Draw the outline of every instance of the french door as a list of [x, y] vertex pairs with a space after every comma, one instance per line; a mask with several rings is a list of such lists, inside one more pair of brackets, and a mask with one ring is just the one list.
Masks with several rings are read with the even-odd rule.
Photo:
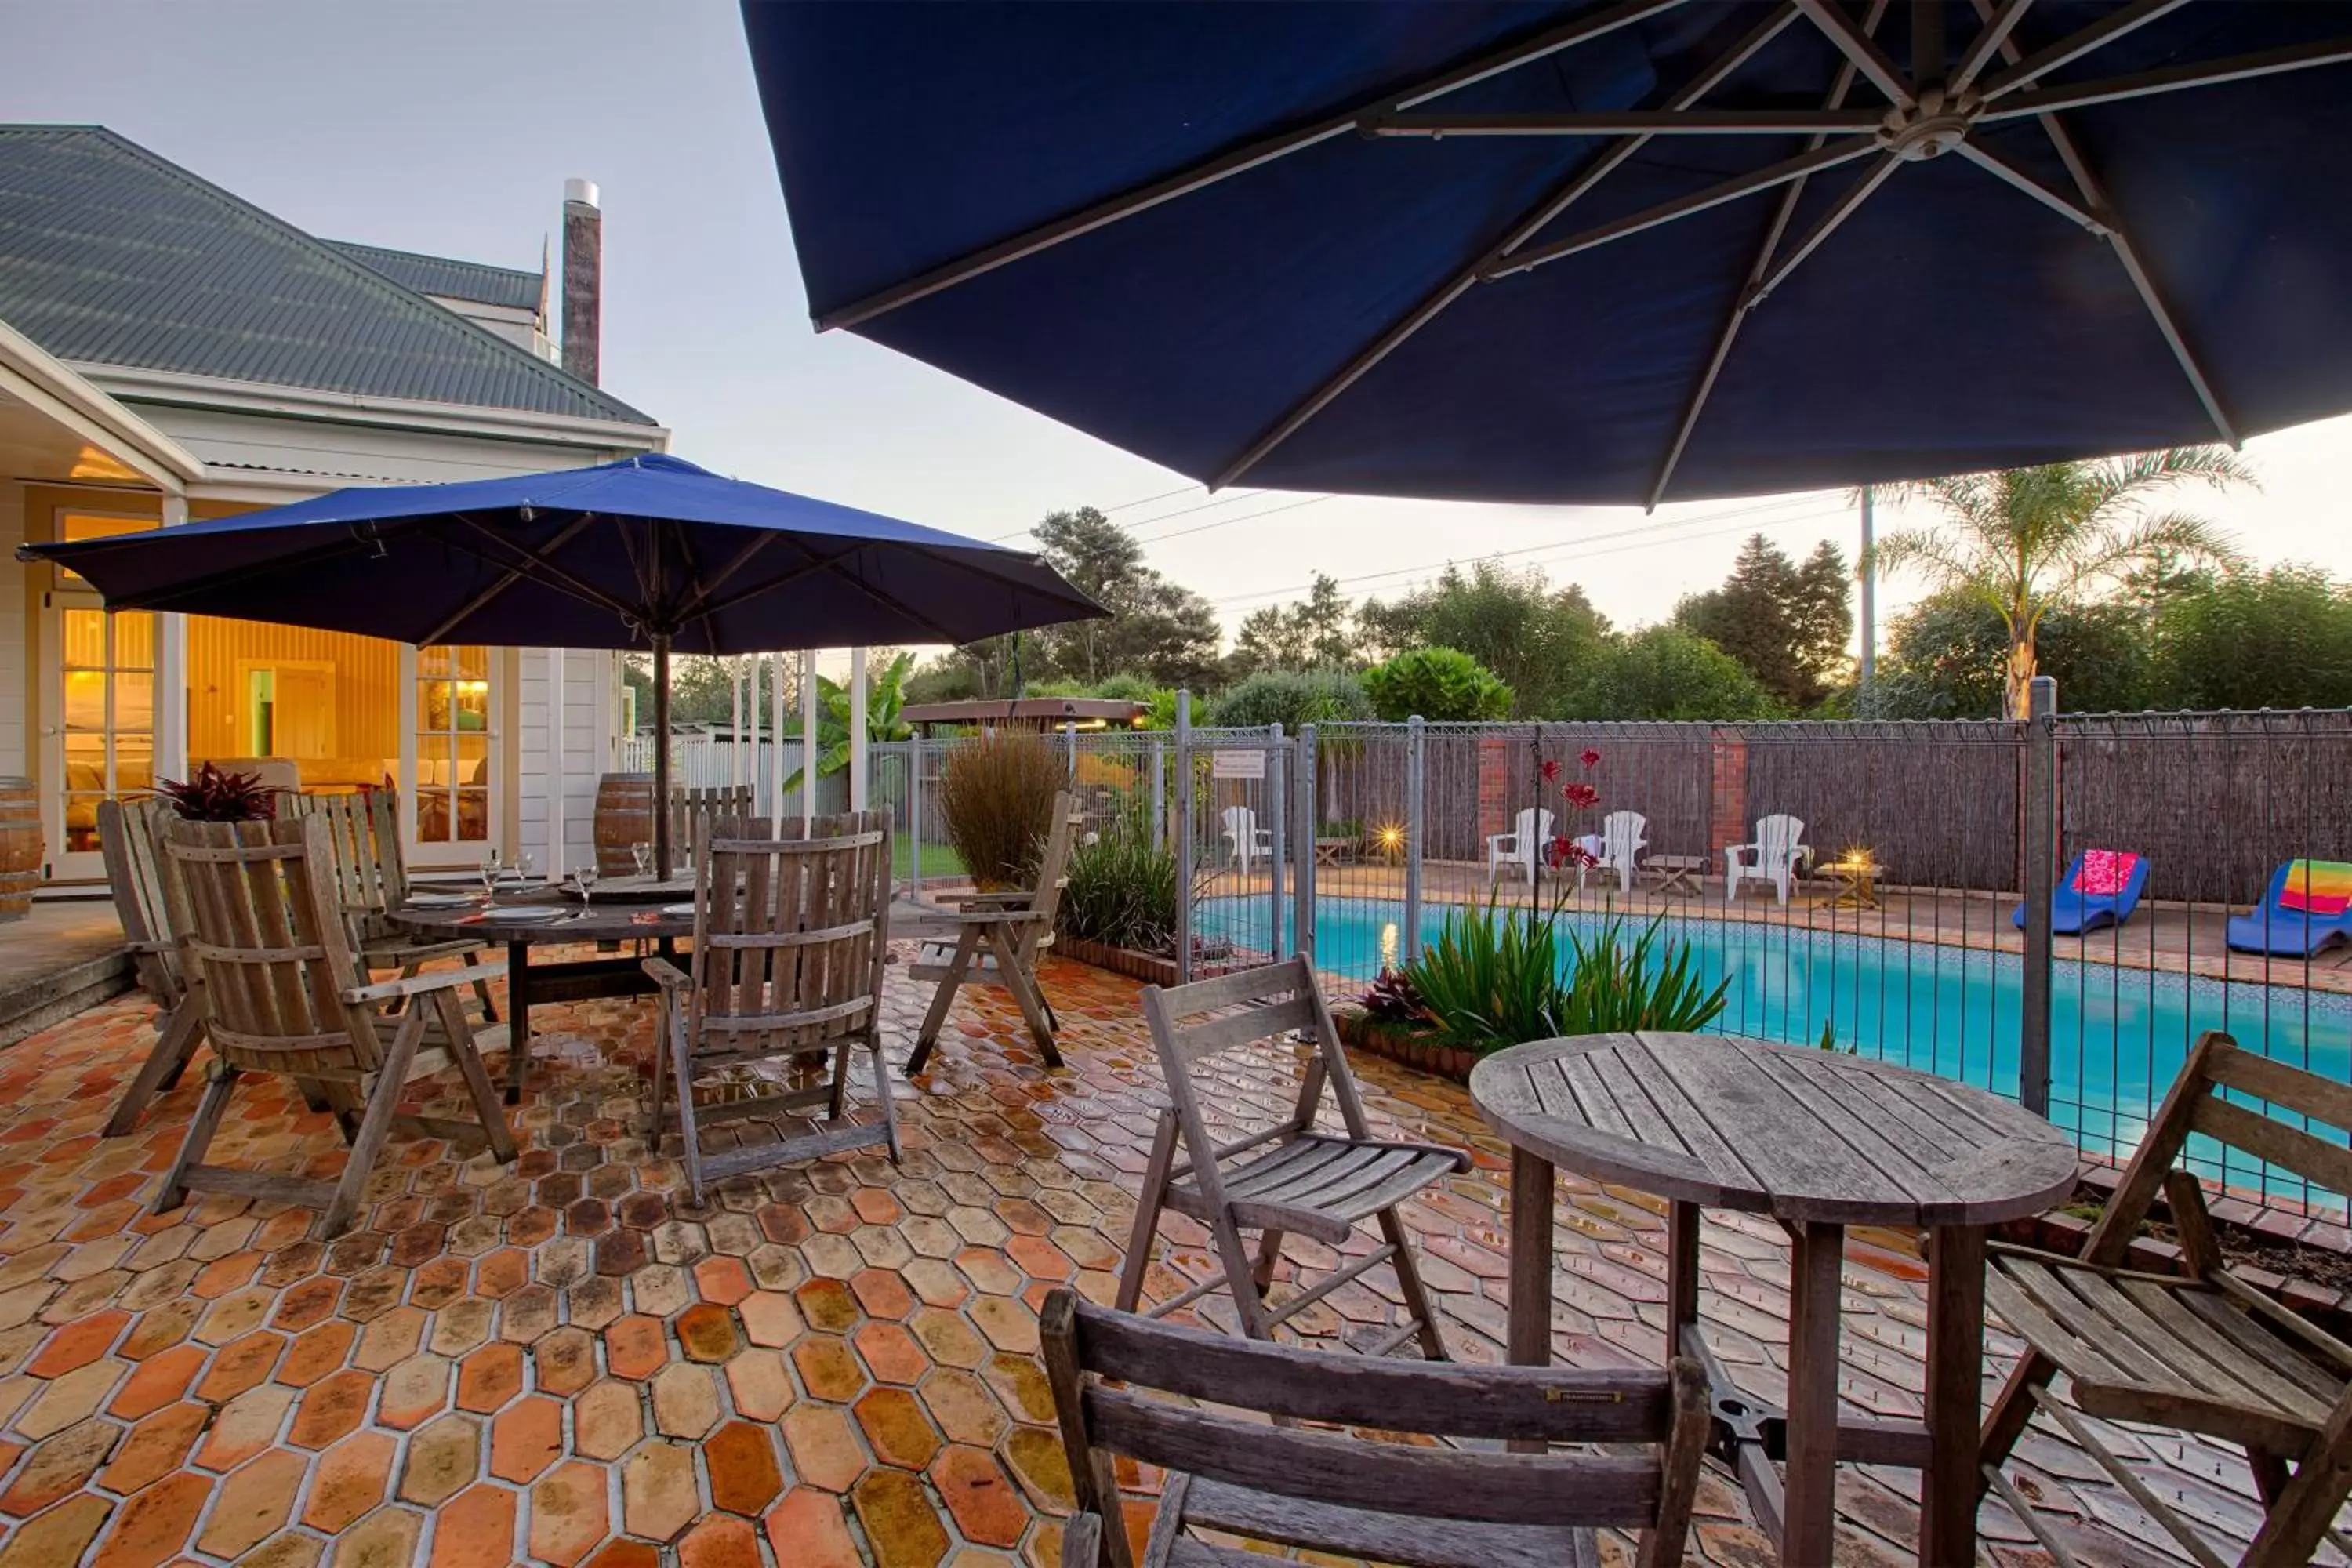
[[103, 878], [98, 825], [100, 802], [145, 792], [154, 784], [157, 616], [148, 612], [107, 613], [93, 594], [61, 587], [48, 594], [49, 634], [44, 640], [44, 811], [53, 879]]

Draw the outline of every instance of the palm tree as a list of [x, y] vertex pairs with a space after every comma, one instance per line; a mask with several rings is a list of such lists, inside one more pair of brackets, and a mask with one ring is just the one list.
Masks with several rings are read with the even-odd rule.
[[1861, 563], [1863, 572], [1913, 573], [1937, 591], [1990, 604], [2001, 616], [2010, 639], [2004, 676], [2007, 716], [2024, 717], [2036, 663], [2035, 638], [2041, 617], [2052, 605], [2082, 598], [2133, 570], [2159, 563], [2173, 570], [2185, 563], [2233, 564], [2239, 557], [2230, 535], [2204, 518], [2152, 505], [2155, 499], [2185, 483], [2256, 485], [2253, 470], [2238, 454], [2221, 446], [2200, 446], [1929, 479], [1876, 488], [1883, 498], [1922, 501], [1942, 515], [1938, 525], [1901, 530], [1880, 539]]

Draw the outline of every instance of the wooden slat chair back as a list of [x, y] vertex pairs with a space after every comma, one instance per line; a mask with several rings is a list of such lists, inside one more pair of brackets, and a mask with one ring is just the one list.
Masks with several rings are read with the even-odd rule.
[[100, 846], [113, 902], [140, 986], [161, 1010], [156, 1043], [111, 1114], [103, 1132], [108, 1137], [126, 1135], [135, 1129], [140, 1114], [156, 1095], [174, 1088], [204, 1037], [203, 998], [190, 994], [179, 933], [174, 929], [167, 883], [171, 869], [161, 847], [160, 829], [177, 816], [170, 802], [161, 797], [100, 801], [97, 811]]
[[[455, 993], [467, 976], [450, 972], [373, 984], [352, 948], [341, 909], [327, 823], [299, 816], [273, 822], [167, 824], [162, 844], [173, 868], [173, 919], [205, 1000], [206, 1030], [216, 1060], [207, 1088], [155, 1203], [156, 1213], [178, 1206], [190, 1190], [227, 1192], [320, 1208], [319, 1235], [331, 1237], [350, 1226], [375, 1158], [396, 1121], [444, 1137], [482, 1136], [501, 1162], [514, 1158], [514, 1146]], [[271, 1072], [328, 1086], [352, 1148], [345, 1173], [334, 1183], [201, 1163], [240, 1074]], [[460, 1068], [477, 1117], [467, 1123], [398, 1116], [396, 1103], [408, 1079], [439, 1068], [445, 1056]], [[437, 1025], [442, 1043], [430, 1052], [421, 1049], [428, 1023]]]
[[[335, 891], [354, 952], [369, 970], [394, 970], [404, 977], [419, 973], [427, 963], [450, 957], [476, 966], [488, 947], [483, 942], [425, 936], [392, 920], [390, 911], [406, 903], [412, 892], [404, 861], [398, 793], [388, 788], [341, 794], [295, 794], [280, 797], [280, 816], [316, 817], [327, 825]], [[486, 1021], [495, 1022], [498, 1015], [488, 981], [475, 977], [471, 988]]]
[[[653, 1090], [652, 1136], [660, 1140], [666, 1075], [675, 1075], [682, 1154], [694, 1202], [702, 1205], [709, 1182], [845, 1149], [886, 1144], [896, 1162], [899, 1152], [888, 1074], [880, 1047], [880, 1000], [887, 951], [890, 850], [887, 815], [869, 812], [817, 818], [807, 835], [798, 821], [697, 818], [694, 841], [697, 884], [694, 948], [687, 973], [663, 958], [647, 959], [644, 969], [662, 986]], [[779, 1060], [802, 1065], [811, 1057], [834, 1058], [829, 1084], [700, 1103], [696, 1081], [725, 1069]], [[829, 1129], [806, 1135], [705, 1154], [698, 1137], [701, 1125], [745, 1116], [803, 1113], [822, 1103], [828, 1108]], [[852, 1055], [861, 1049], [869, 1057], [879, 1121], [871, 1126], [845, 1125]]]
[[1055, 1035], [1058, 1023], [1037, 982], [1038, 961], [1052, 945], [1057, 906], [1067, 886], [1069, 861], [1081, 817], [1071, 792], [1062, 791], [1055, 796], [1033, 886], [1027, 889], [950, 896], [958, 909], [940, 921], [958, 928], [954, 940], [925, 941], [908, 973], [911, 979], [938, 983], [906, 1068], [910, 1075], [923, 1069], [945, 1025], [955, 994], [963, 985], [995, 985], [1010, 992], [1049, 1068], [1063, 1066]]
[[[2338, 1194], [2352, 1193], [2352, 1149], [2261, 1110], [2260, 1101], [2310, 1123], [2352, 1131], [2352, 1088], [2243, 1049], [2227, 1034], [2210, 1032], [2194, 1046], [2078, 1258], [1996, 1244], [1987, 1289], [1990, 1309], [2032, 1345], [1993, 1405], [1984, 1430], [1980, 1476], [2039, 1533], [2039, 1525], [2000, 1471], [2032, 1415], [2045, 1411], [2202, 1565], [2224, 1561], [2183, 1517], [2124, 1467], [2077, 1414], [2173, 1427], [2242, 1445], [2265, 1510], [2264, 1522], [2241, 1562], [2257, 1568], [2306, 1563], [2325, 1537], [2352, 1556], [2352, 1543], [2333, 1523], [2352, 1488], [2352, 1349], [2264, 1295], [2230, 1270], [2214, 1239], [2199, 1177], [2179, 1163], [2193, 1135], [2255, 1157]], [[2153, 1274], [2124, 1267], [2129, 1244], [2161, 1193], [2182, 1247], [2185, 1275]], [[2072, 1410], [2049, 1389], [2058, 1371], [2070, 1377]]]
[[749, 821], [757, 813], [756, 789], [748, 784], [687, 787], [674, 785], [671, 792], [671, 841], [674, 847], [691, 847], [697, 818], [706, 816], [715, 821]]
[[[1382, 1262], [1392, 1267], [1405, 1306], [1405, 1320], [1363, 1348], [1381, 1356], [1414, 1339], [1429, 1360], [1446, 1355], [1397, 1205], [1469, 1165], [1467, 1154], [1444, 1146], [1376, 1139], [1310, 963], [1299, 957], [1174, 988], [1145, 986], [1141, 999], [1171, 1104], [1160, 1116], [1117, 1299], [1122, 1311], [1138, 1309], [1162, 1207], [1190, 1215], [1210, 1229], [1222, 1267], [1214, 1275], [1151, 1309], [1156, 1318], [1223, 1288], [1231, 1290], [1244, 1331], [1254, 1339], [1271, 1339], [1276, 1325]], [[1296, 1030], [1310, 1038], [1289, 1110], [1269, 1127], [1223, 1142], [1213, 1134], [1193, 1073], [1228, 1053]], [[1339, 1248], [1365, 1218], [1375, 1219], [1382, 1239], [1376, 1247], [1277, 1306], [1268, 1296], [1285, 1234], [1296, 1232]], [[1327, 1088], [1337, 1103], [1340, 1127], [1335, 1133], [1317, 1128]], [[1260, 1232], [1257, 1259], [1249, 1259], [1241, 1231]]]
[[[1597, 1527], [1643, 1531], [1635, 1552], [1640, 1568], [1670, 1568], [1682, 1561], [1711, 1419], [1706, 1377], [1696, 1361], [1677, 1357], [1664, 1370], [1439, 1366], [1373, 1360], [1244, 1342], [1093, 1306], [1062, 1286], [1048, 1293], [1040, 1321], [1042, 1348], [1079, 1511], [1066, 1532], [1062, 1568], [1137, 1568], [1119, 1505], [1115, 1455], [1168, 1470], [1141, 1568], [1255, 1568], [1269, 1557], [1211, 1543], [1187, 1533], [1199, 1527], [1281, 1546], [1424, 1568], [1598, 1568]], [[1610, 1453], [1493, 1453], [1458, 1445], [1380, 1441], [1299, 1423], [1462, 1440], [1612, 1445]]]

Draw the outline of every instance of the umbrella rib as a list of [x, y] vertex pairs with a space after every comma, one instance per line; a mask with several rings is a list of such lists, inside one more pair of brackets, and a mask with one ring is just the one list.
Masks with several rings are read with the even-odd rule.
[[[475, 595], [457, 610], [415, 641], [421, 647], [436, 645], [446, 640], [449, 632], [492, 602], [526, 574], [520, 567], [509, 567], [502, 577]], [[594, 514], [582, 513], [532, 554], [535, 559], [551, 554], [575, 536], [593, 520]]]
[[1490, 280], [1519, 273], [1768, 189], [1804, 180], [1810, 175], [1880, 152], [1880, 142], [1874, 135], [1854, 138], [1807, 152], [1695, 193], [1559, 240], [1520, 251], [1504, 262], [1491, 265], [1481, 275]]
[[2013, 64], [2009, 68], [1987, 79], [1981, 90], [1984, 100], [1990, 103], [2024, 88], [2051, 72], [2183, 6], [2189, 0], [2136, 0]]
[[452, 520], [511, 554], [505, 558], [457, 537], [432, 531], [432, 536], [498, 566], [513, 568], [518, 565], [511, 553], [523, 553], [522, 571], [535, 580], [611, 611], [625, 621], [636, 619], [636, 612], [629, 605], [547, 562], [534, 560], [517, 546], [466, 513], [451, 513]]
[[1759, 281], [1749, 302], [1751, 308], [1760, 304], [1841, 226], [1900, 167], [1901, 160], [1888, 155], [1867, 169], [1815, 222], [1800, 241], [1774, 263], [1768, 274]]
[[1948, 84], [1949, 91], [1957, 93], [1969, 88], [1992, 61], [2034, 0], [2007, 0], [2001, 9], [1986, 19], [1954, 71]]
[[[1769, 272], [1775, 253], [1802, 195], [1806, 182], [1801, 179], [1790, 184], [1784, 191], [1774, 217], [1760, 244], [1741, 290], [1720, 328], [1707, 364], [1695, 388], [1652, 488], [1647, 505], [1653, 510], [1658, 505], [1683, 455], [1745, 320], [1761, 298], [1755, 292]], [[1839, 108], [1851, 91], [1860, 68], [1850, 59], [1842, 63], [1824, 99], [1824, 107]], [[1862, 26], [1865, 38], [1874, 34], [1884, 17], [1889, 0], [1872, 0]]]
[[[313, 548], [261, 563], [228, 568], [190, 580], [178, 581], [160, 590], [117, 598], [106, 596], [108, 609], [164, 610], [193, 596], [264, 577], [291, 568], [306, 566], [379, 545], [383, 542], [380, 532], [362, 537], [355, 533]], [[143, 536], [125, 535], [125, 542]]]
[[[2234, 447], [2242, 439], [2179, 324], [2114, 212], [2072, 132], [2051, 109], [2037, 108], [2037, 119], [2090, 211], [2106, 214], [2108, 243], [2221, 437]], [[2014, 64], [2022, 55], [2014, 40], [2010, 38], [2000, 46], [2004, 58]], [[1980, 17], [1990, 15], [1990, 0], [1971, 0]], [[2038, 88], [2027, 96], [2031, 102], [2047, 96]]]
[[1965, 139], [1954, 146], [1954, 151], [1990, 173], [2095, 236], [2105, 238], [2113, 230], [2107, 221], [2048, 186], [1992, 152]]
[[1858, 28], [1834, 0], [1792, 0], [1798, 9], [1811, 20], [1854, 68], [1898, 108], [1909, 109], [1916, 102], [1913, 91], [1890, 57], [1880, 47], [1865, 29]]
[[[698, 583], [678, 612], [681, 618], [688, 616], [776, 539], [777, 535], [774, 531], [761, 531], [709, 581]], [[719, 606], [713, 606], [707, 614], [715, 612]]]
[[1655, 110], [1598, 112], [1398, 115], [1370, 121], [1365, 130], [1374, 138], [1516, 137], [1581, 137], [1609, 135], [1787, 135], [1837, 132], [1852, 133], [1875, 130], [1884, 117], [1876, 110]]
[[863, 543], [848, 546], [832, 556], [819, 557], [803, 542], [793, 539], [790, 542], [811, 558], [776, 576], [722, 597], [715, 597], [702, 607], [695, 618], [706, 619], [812, 574], [835, 561], [846, 558], [864, 547]]
[[1624, 0], [1621, 4], [1482, 57], [1397, 94], [1393, 92], [1307, 126], [1262, 138], [949, 260], [814, 318], [818, 331], [851, 327], [1050, 247], [1289, 154], [1357, 131], [1367, 115], [1402, 110], [1592, 39], [1683, 4], [1685, 0]]
[[[1651, 138], [1645, 134], [1621, 139], [1580, 169], [1513, 225], [1497, 243], [1425, 297], [1294, 405], [1211, 481], [1213, 490], [1232, 484], [1309, 422], [1390, 354], [1476, 284], [1485, 267], [1518, 248], [1645, 146]], [[1778, 8], [1665, 102], [1669, 110], [1687, 108], [1727, 79], [1796, 20], [1794, 9]]]
[[2352, 37], [2336, 37], [2264, 51], [2162, 68], [2122, 77], [2096, 79], [2041, 89], [2031, 99], [1988, 107], [1979, 116], [1980, 122], [1990, 123], [2183, 89], [2225, 84], [2352, 60]]

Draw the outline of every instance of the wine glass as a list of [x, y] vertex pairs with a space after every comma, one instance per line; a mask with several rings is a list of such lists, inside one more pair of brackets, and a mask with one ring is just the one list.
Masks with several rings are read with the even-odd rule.
[[501, 862], [499, 851], [494, 847], [487, 854], [480, 868], [480, 876], [484, 891], [484, 901], [486, 905], [493, 901], [501, 870]]
[[518, 852], [512, 863], [513, 871], [522, 884], [529, 884], [532, 877], [535, 863], [533, 855], [526, 850]]
[[651, 843], [645, 841], [637, 841], [631, 844], [631, 852], [636, 874], [640, 878], [649, 877], [652, 871], [653, 847]]
[[593, 889], [598, 879], [599, 873], [597, 866], [592, 861], [575, 868], [571, 874], [571, 879], [577, 888], [582, 900], [584, 914], [590, 907]]

